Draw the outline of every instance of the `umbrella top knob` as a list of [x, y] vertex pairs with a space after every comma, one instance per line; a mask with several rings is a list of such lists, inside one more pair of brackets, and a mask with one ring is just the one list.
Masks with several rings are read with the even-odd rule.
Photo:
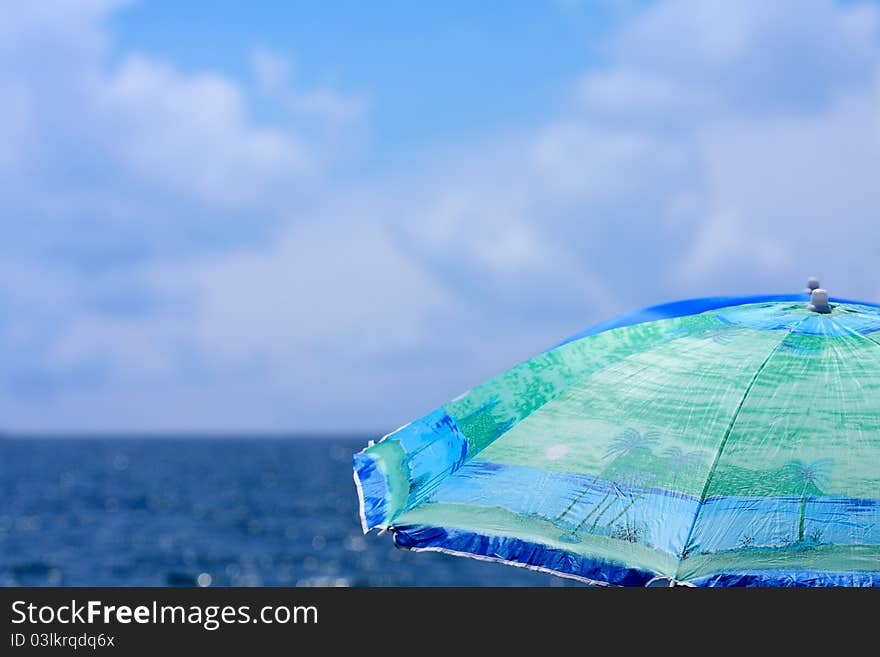
[[818, 279], [814, 276], [810, 276], [807, 280], [807, 291], [812, 293], [812, 291], [820, 288], [820, 284]]
[[810, 302], [808, 305], [808, 309], [818, 313], [830, 313], [831, 309], [828, 303], [828, 294], [826, 290], [817, 287], [816, 289], [812, 290]]

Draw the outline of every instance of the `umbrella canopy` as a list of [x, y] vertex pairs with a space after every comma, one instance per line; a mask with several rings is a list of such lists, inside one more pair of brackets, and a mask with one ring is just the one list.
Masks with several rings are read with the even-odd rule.
[[657, 306], [595, 326], [454, 399], [433, 412], [389, 434], [353, 457], [364, 531], [390, 529], [398, 546], [503, 562], [602, 584], [645, 585], [659, 581], [704, 586], [880, 586], [880, 305], [832, 299], [826, 306], [821, 289], [806, 295], [698, 299]]

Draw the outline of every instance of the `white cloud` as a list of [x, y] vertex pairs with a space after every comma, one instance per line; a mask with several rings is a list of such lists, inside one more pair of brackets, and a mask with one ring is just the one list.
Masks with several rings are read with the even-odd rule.
[[715, 104], [715, 97], [706, 90], [685, 85], [678, 81], [643, 72], [623, 70], [590, 72], [580, 80], [575, 89], [576, 98], [588, 111], [603, 113], [609, 118], [644, 118], [653, 113], [664, 117], [675, 114], [687, 116], [704, 112]]
[[233, 363], [253, 359], [284, 359], [286, 364], [311, 357], [313, 353], [333, 354], [340, 361], [358, 363], [400, 351], [427, 347], [431, 320], [437, 316], [449, 318], [462, 311], [452, 294], [419, 268], [419, 264], [396, 248], [379, 226], [367, 224], [353, 224], [344, 217], [306, 221], [283, 235], [269, 248], [247, 249], [234, 254], [156, 268], [153, 273], [158, 284], [174, 294], [183, 284], [193, 285], [198, 315], [194, 328], [198, 343], [212, 358]]
[[[551, 202], [579, 203], [621, 199], [646, 184], [653, 185], [666, 178], [680, 175], [688, 171], [687, 148], [676, 138], [671, 139], [661, 134], [629, 128], [608, 128], [590, 119], [553, 121], [541, 130], [530, 142], [537, 175], [536, 184], [548, 187], [545, 196]], [[602, 217], [581, 217], [582, 221], [602, 221]]]
[[783, 286], [784, 281], [806, 276], [808, 271], [826, 272], [825, 277], [836, 281], [838, 296], [873, 298], [876, 277], [871, 250], [880, 238], [880, 226], [873, 218], [880, 207], [880, 189], [876, 184], [876, 172], [880, 170], [880, 140], [870, 129], [878, 104], [875, 96], [866, 89], [863, 93], [842, 95], [826, 110], [800, 115], [730, 122], [706, 128], [701, 139], [708, 174], [706, 190], [713, 208], [727, 219], [714, 219], [702, 227], [682, 267], [705, 285], [717, 284], [727, 270], [742, 273], [745, 283], [756, 287]]
[[[676, 0], [653, 4], [611, 38], [607, 47], [609, 67], [587, 73], [576, 86], [581, 122], [607, 134], [629, 134], [647, 144], [661, 138], [687, 175], [668, 180], [654, 201], [654, 218], [644, 210], [639, 218], [645, 232], [665, 226], [669, 234], [655, 233], [650, 249], [666, 251], [658, 270], [670, 296], [790, 289], [810, 271], [822, 271], [845, 287], [840, 295], [873, 297], [875, 290], [867, 245], [877, 240], [874, 217], [880, 204], [872, 172], [878, 171], [878, 148], [870, 126], [878, 104], [870, 83], [880, 70], [880, 10], [869, 4], [842, 5], [829, 1], [806, 3], [688, 3]], [[599, 161], [627, 181], [632, 178], [624, 164], [605, 158]], [[657, 182], [671, 167], [653, 165], [638, 173]], [[861, 237], [844, 250], [833, 246], [853, 234]], [[582, 171], [576, 156], [567, 169]], [[689, 237], [675, 243], [672, 234]]]
[[[52, 189], [54, 199], [64, 199], [60, 221], [80, 221], [81, 216], [103, 217], [107, 199], [124, 197], [127, 204], [138, 204], [152, 216], [173, 214], [184, 221], [187, 213], [204, 216], [212, 212], [267, 216], [289, 211], [320, 188], [329, 162], [326, 152], [345, 150], [340, 134], [363, 116], [364, 106], [360, 99], [342, 94], [325, 85], [313, 88], [288, 83], [285, 62], [267, 52], [257, 50], [254, 67], [260, 84], [276, 83], [279, 98], [258, 99], [249, 93], [249, 83], [215, 70], [184, 72], [175, 64], [146, 53], [126, 51], [112, 52], [108, 21], [119, 2], [20, 3], [4, 14], [0, 52], [7, 64], [0, 68], [0, 85], [6, 101], [0, 109], [0, 135], [6, 137], [0, 164], [9, 191], [7, 203], [17, 203], [19, 211], [34, 215], [34, 200], [44, 198], [43, 189]], [[273, 122], [256, 120], [258, 104], [267, 102], [279, 116]], [[286, 106], [295, 100], [305, 108], [295, 111]]]
[[291, 83], [294, 77], [294, 67], [288, 58], [264, 47], [256, 47], [251, 54], [251, 68], [257, 88], [264, 95], [280, 103], [282, 107], [296, 117], [316, 119], [326, 123], [344, 125], [361, 120], [367, 112], [367, 102], [361, 97], [341, 94], [328, 85], [318, 86], [309, 89], [295, 87]]
[[157, 63], [142, 55], [128, 55], [104, 85], [99, 115], [110, 128], [112, 156], [138, 180], [174, 194], [194, 196], [197, 201], [209, 207], [232, 208], [252, 207], [276, 196], [283, 184], [287, 193], [307, 183], [313, 172], [316, 158], [294, 133], [254, 125], [248, 117], [246, 98], [242, 89], [229, 79], [213, 73], [182, 76], [170, 66]]
[[153, 380], [166, 380], [177, 373], [174, 360], [174, 335], [179, 329], [179, 322], [158, 321], [154, 318], [149, 323], [132, 319], [95, 316], [86, 316], [78, 319], [65, 327], [46, 355], [46, 366], [51, 371], [60, 372], [89, 363], [99, 364], [106, 371], [106, 375], [122, 381], [133, 380], [141, 384]]
[[716, 92], [727, 100], [764, 107], [780, 100], [802, 102], [824, 97], [845, 85], [860, 85], [876, 64], [877, 41], [880, 24], [877, 7], [867, 3], [842, 4], [831, 0], [815, 0], [807, 3], [797, 0], [781, 0], [770, 3], [754, 0], [732, 3], [721, 0], [708, 0], [696, 4], [683, 0], [652, 3], [645, 12], [624, 26], [611, 41], [608, 50], [615, 69], [640, 71]]
[[[732, 212], [706, 218], [698, 227], [689, 252], [673, 271], [682, 281], [682, 287], [704, 287], [707, 278], [720, 285], [735, 285], [741, 287], [754, 281], [760, 289], [761, 279], [779, 281], [792, 265], [788, 252], [788, 238], [781, 241], [769, 236], [761, 228]], [[727, 281], [722, 279], [731, 272], [748, 273], [746, 280], [738, 276], [733, 280]]]
[[875, 100], [874, 102], [875, 128], [874, 135], [876, 139], [880, 139], [880, 70], [877, 74], [876, 90], [874, 96]]
[[265, 47], [258, 47], [253, 49], [250, 56], [251, 69], [258, 88], [263, 94], [272, 95], [285, 89], [292, 75], [293, 67], [289, 59]]
[[576, 95], [589, 111], [612, 114], [617, 120], [637, 118], [645, 126], [674, 121], [688, 125], [697, 117], [736, 115], [820, 107], [829, 102], [843, 89], [859, 89], [877, 67], [877, 43], [880, 36], [880, 13], [875, 5], [865, 4], [843, 5], [832, 0], [763, 2], [756, 0], [732, 3], [721, 0], [709, 0], [695, 4], [686, 0], [670, 0], [655, 3], [623, 25], [606, 46], [609, 67], [587, 73], [579, 83]]

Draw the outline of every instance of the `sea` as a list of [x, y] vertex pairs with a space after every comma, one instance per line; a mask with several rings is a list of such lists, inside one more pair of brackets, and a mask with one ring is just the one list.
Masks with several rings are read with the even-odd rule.
[[104, 437], [0, 437], [0, 586], [578, 586], [576, 582], [520, 568], [434, 553], [416, 553], [395, 548], [390, 535], [363, 535], [358, 516], [357, 492], [352, 477], [352, 455], [366, 445], [367, 437]]

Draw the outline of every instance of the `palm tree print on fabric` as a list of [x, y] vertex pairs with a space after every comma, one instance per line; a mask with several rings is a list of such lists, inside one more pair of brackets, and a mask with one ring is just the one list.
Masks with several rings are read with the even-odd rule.
[[[634, 472], [627, 475], [619, 482], [614, 481], [610, 482], [609, 488], [599, 502], [593, 506], [579, 524], [561, 538], [566, 542], [574, 543], [580, 541], [578, 535], [586, 526], [588, 522], [592, 521], [587, 531], [594, 534], [601, 526], [605, 534], [614, 533], [617, 521], [624, 517], [636, 502], [643, 497], [653, 476], [647, 473]], [[629, 498], [623, 509], [616, 514], [606, 523], [602, 525], [602, 520], [615, 504]]]
[[667, 467], [665, 474], [667, 478], [667, 482], [670, 486], [674, 486], [675, 480], [682, 475], [694, 470], [699, 466], [704, 464], [704, 453], [701, 451], [694, 451], [686, 452], [678, 447], [670, 447], [663, 452], [663, 456], [666, 461]]
[[634, 473], [627, 484], [633, 488], [638, 487], [639, 491], [634, 495], [630, 494], [630, 499], [624, 508], [620, 511], [606, 524], [606, 528], [610, 528], [619, 520], [626, 515], [629, 510], [633, 507], [638, 500], [642, 498], [647, 491], [650, 483], [655, 477], [648, 473]]
[[826, 486], [830, 477], [830, 472], [834, 459], [826, 458], [809, 463], [799, 460], [792, 460], [783, 467], [783, 475], [789, 483], [801, 489], [797, 531], [797, 539], [799, 543], [804, 541], [805, 533], [805, 518], [806, 504], [810, 493], [822, 493], [822, 487]]
[[[572, 531], [563, 536], [562, 540], [570, 542], [578, 542], [577, 535], [591, 519], [590, 531], [595, 531], [604, 515], [611, 509], [618, 500], [630, 497], [630, 502], [605, 527], [609, 528], [633, 506], [647, 491], [647, 483], [652, 477], [646, 473], [630, 473], [619, 481], [612, 481], [604, 495], [597, 504], [593, 505]], [[648, 450], [658, 442], [660, 436], [656, 431], [643, 434], [632, 428], [628, 428], [614, 439], [605, 452], [603, 458], [612, 460], [602, 472], [606, 472], [618, 463], [620, 459], [639, 449]], [[568, 506], [557, 518], [557, 522], [562, 522], [600, 480], [601, 476], [596, 476], [590, 483]]]
[[677, 473], [681, 471], [698, 465], [702, 463], [704, 455], [701, 451], [684, 452], [680, 447], [671, 447], [664, 451], [663, 456], [669, 461], [672, 466], [673, 470]]
[[623, 456], [627, 455], [639, 448], [649, 449], [659, 441], [660, 435], [658, 432], [649, 432], [642, 435], [636, 429], [628, 428], [618, 436], [615, 439], [606, 449], [604, 458], [615, 457], [613, 463]]
[[[649, 432], [643, 435], [634, 429], [628, 428], [614, 439], [612, 443], [607, 447], [603, 458], [615, 457], [603, 471], [603, 473], [609, 469], [622, 457], [627, 455], [638, 448], [650, 449], [650, 446], [655, 445], [659, 439], [659, 432]], [[591, 491], [600, 480], [601, 475], [596, 475], [590, 483], [556, 518], [557, 522], [562, 521], [583, 498]]]

